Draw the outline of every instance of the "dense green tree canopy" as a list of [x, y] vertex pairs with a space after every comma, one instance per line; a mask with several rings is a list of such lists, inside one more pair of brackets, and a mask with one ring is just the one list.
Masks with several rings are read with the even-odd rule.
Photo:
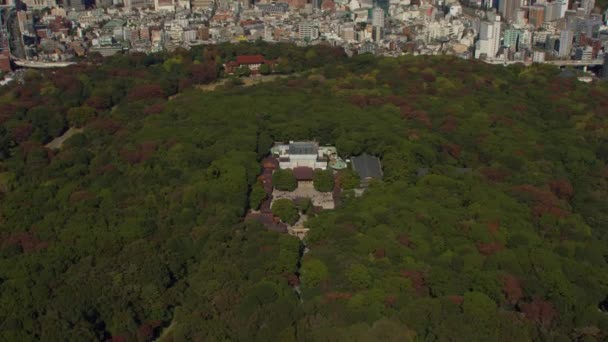
[[322, 192], [331, 192], [334, 187], [334, 176], [332, 170], [324, 170], [318, 169], [314, 171], [313, 180], [313, 185], [316, 190]]
[[266, 191], [265, 190], [261, 182], [259, 181], [252, 186], [251, 192], [249, 196], [249, 205], [251, 209], [255, 210], [259, 209], [259, 208], [261, 204], [267, 197]]
[[284, 191], [294, 191], [297, 187], [297, 181], [295, 176], [292, 170], [288, 169], [278, 169], [273, 173], [272, 178], [273, 185], [276, 189]]
[[298, 221], [299, 215], [298, 209], [291, 199], [278, 199], [273, 201], [271, 209], [273, 214], [278, 217], [284, 222], [292, 225]]
[[[607, 339], [608, 249], [608, 163], [606, 120], [608, 85], [557, 77], [559, 70], [548, 66], [493, 66], [444, 56], [379, 58], [368, 55], [347, 59], [342, 51], [323, 46], [300, 48], [291, 45], [258, 43], [198, 47], [169, 54], [115, 56], [101, 61], [95, 58], [59, 73], [28, 71], [25, 84], [12, 84], [0, 90], [0, 341], [100, 340], [320, 340], [495, 340], [499, 341], [600, 340]], [[260, 164], [272, 141], [313, 140], [335, 145], [344, 157], [365, 152], [381, 157], [384, 180], [372, 183], [359, 198], [344, 190], [335, 210], [310, 215], [306, 249], [296, 237], [265, 230], [259, 223], [243, 219], [248, 208], [258, 206], [263, 189], [258, 180]], [[222, 64], [240, 54], [258, 54], [277, 60], [277, 73], [299, 72], [270, 83], [205, 91], [196, 86], [223, 76]], [[75, 125], [84, 128], [53, 151], [44, 145]], [[356, 174], [339, 172], [336, 181], [348, 188], [356, 185]]]

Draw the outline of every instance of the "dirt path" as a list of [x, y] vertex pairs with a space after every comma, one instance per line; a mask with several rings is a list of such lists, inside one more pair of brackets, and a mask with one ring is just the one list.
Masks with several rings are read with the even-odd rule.
[[171, 335], [175, 327], [176, 323], [174, 320], [173, 320], [167, 328], [165, 328], [161, 334], [155, 342], [167, 342], [172, 340], [172, 335]]
[[83, 128], [76, 128], [72, 127], [67, 130], [63, 135], [52, 140], [52, 141], [45, 145], [46, 148], [53, 149], [60, 149], [65, 141], [74, 135], [78, 133], [82, 133], [84, 131]]
[[[258, 75], [254, 76], [238, 78], [244, 82], [242, 86], [246, 87], [262, 83], [273, 81], [279, 78], [283, 77], [287, 77], [289, 75]], [[223, 85], [230, 80], [228, 78], [225, 78], [213, 83], [198, 86], [195, 88], [205, 91], [211, 91], [215, 90], [219, 86]]]

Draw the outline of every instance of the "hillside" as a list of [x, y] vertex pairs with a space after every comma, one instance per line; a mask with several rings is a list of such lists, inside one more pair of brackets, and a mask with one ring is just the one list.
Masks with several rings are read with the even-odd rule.
[[[28, 73], [26, 84], [0, 88], [1, 150], [0, 191], [0, 340], [17, 341], [91, 340], [148, 341], [163, 335], [163, 340], [322, 341], [349, 340], [605, 340], [608, 335], [608, 211], [607, 84], [587, 84], [560, 77], [554, 67], [499, 67], [447, 57], [350, 58], [328, 47], [300, 48], [284, 45], [246, 44], [200, 48], [168, 55], [135, 55], [88, 61], [61, 72]], [[334, 144], [344, 158], [366, 152], [381, 157], [385, 177], [359, 198], [345, 190], [340, 208], [319, 213], [309, 220], [308, 252], [300, 260], [301, 242], [292, 236], [268, 231], [257, 223], [243, 221], [261, 164], [273, 141], [300, 140]], [[210, 92], [194, 87], [221, 78], [220, 63], [246, 53], [260, 53], [279, 62], [276, 72], [286, 75], [274, 81], [244, 88], [232, 80]], [[53, 151], [43, 147], [70, 127], [84, 128]], [[300, 281], [300, 297], [291, 287]]]

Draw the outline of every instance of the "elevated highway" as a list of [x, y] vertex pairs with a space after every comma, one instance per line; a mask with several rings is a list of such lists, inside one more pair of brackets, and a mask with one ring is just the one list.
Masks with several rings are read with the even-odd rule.
[[[13, 36], [13, 40], [7, 44], [10, 59], [15, 65], [26, 68], [38, 68], [43, 69], [56, 68], [60, 68], [75, 64], [74, 62], [35, 61], [15, 56], [15, 53], [19, 54], [23, 54], [23, 43], [22, 39], [16, 37], [21, 37], [21, 33], [15, 21], [16, 13], [14, 10], [14, 6], [0, 6], [0, 33], [6, 35], [8, 37]], [[17, 52], [14, 51], [13, 47], [17, 49]], [[11, 29], [13, 32], [11, 35]]]
[[[603, 65], [603, 59], [594, 59], [592, 60], [581, 61], [577, 60], [555, 60], [545, 61], [539, 64], [547, 64], [556, 66], [561, 67], [571, 66], [578, 67], [585, 67]], [[525, 62], [519, 61], [513, 61], [491, 60], [487, 60], [484, 62], [491, 64], [498, 65], [502, 65], [523, 64], [527, 66], [531, 65], [534, 63], [526, 60]]]
[[15, 56], [10, 56], [14, 64], [21, 67], [28, 68], [50, 69], [51, 68], [61, 68], [76, 64], [75, 62], [46, 62], [42, 61], [24, 60], [13, 57]]

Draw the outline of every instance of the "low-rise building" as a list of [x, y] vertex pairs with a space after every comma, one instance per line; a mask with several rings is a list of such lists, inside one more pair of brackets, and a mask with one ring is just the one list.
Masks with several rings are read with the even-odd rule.
[[235, 61], [228, 62], [224, 64], [224, 69], [227, 74], [234, 74], [238, 68], [245, 66], [250, 70], [252, 74], [258, 74], [262, 65], [264, 64], [272, 66], [275, 63], [272, 61], [266, 60], [263, 55], [244, 55], [240, 56], [237, 56]]
[[298, 142], [291, 141], [289, 144], [282, 144], [278, 143], [272, 147], [271, 152], [279, 161], [279, 167], [282, 169], [294, 169], [303, 167], [305, 168], [326, 170], [329, 162], [330, 158], [335, 157], [337, 153], [335, 147], [320, 147], [318, 143], [310, 141]]
[[378, 179], [382, 179], [383, 173], [380, 160], [376, 157], [365, 153], [359, 156], [355, 156], [351, 158], [352, 166], [353, 170], [358, 173], [362, 183], [362, 185], [367, 185], [371, 180]]

